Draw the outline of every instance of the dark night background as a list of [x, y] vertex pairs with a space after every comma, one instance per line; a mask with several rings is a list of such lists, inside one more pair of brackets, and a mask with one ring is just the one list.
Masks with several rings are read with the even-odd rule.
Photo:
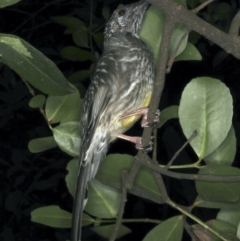
[[[58, 205], [62, 208], [71, 212], [72, 204], [72, 198], [65, 185], [66, 165], [72, 158], [57, 148], [39, 154], [31, 154], [27, 148], [29, 140], [40, 137], [50, 136], [51, 132], [39, 111], [28, 106], [31, 95], [21, 79], [4, 64], [0, 63], [0, 199], [0, 240], [7, 241], [43, 241], [56, 240], [63, 241], [70, 238], [70, 229], [56, 229], [30, 222], [30, 212], [35, 208], [48, 205]], [[90, 0], [23, 0], [17, 4], [0, 10], [0, 32], [16, 35], [24, 39], [54, 61], [66, 77], [77, 71], [89, 68], [92, 62], [88, 61], [83, 62], [66, 60], [61, 56], [60, 52], [63, 47], [74, 44], [70, 35], [64, 35], [65, 27], [53, 21], [51, 17], [65, 15], [79, 17], [88, 27], [90, 12]], [[216, 57], [222, 50], [202, 37], [196, 40], [192, 35], [192, 42], [196, 44], [203, 57], [203, 61], [179, 62], [175, 63], [170, 74], [168, 74], [162, 99], [160, 105], [161, 110], [171, 105], [178, 105], [183, 88], [192, 78], [200, 76], [208, 76], [221, 79], [230, 89], [234, 102], [234, 114], [233, 123], [238, 140], [240, 133], [240, 104], [239, 92], [240, 88], [240, 61], [229, 55], [221, 61]], [[179, 213], [165, 205], [158, 205], [131, 195], [129, 195], [124, 218], [142, 218], [165, 219]], [[158, 158], [164, 164], [185, 141], [177, 120], [173, 120], [164, 125], [158, 132]], [[189, 205], [194, 201], [196, 193], [193, 182], [176, 180], [165, 178], [167, 190], [172, 199], [182, 205]], [[229, 12], [221, 18], [214, 18], [214, 14], [211, 9], [205, 10], [200, 13], [202, 17], [218, 27], [227, 31], [232, 18], [239, 8], [239, 1], [224, 1], [230, 5]], [[103, 7], [109, 7], [111, 13], [120, 4], [125, 4], [135, 1], [103, 0], [93, 1], [93, 23], [99, 23], [99, 32], [103, 32], [105, 21], [101, 13]], [[155, 225], [151, 224], [138, 223], [125, 225], [132, 229], [132, 234], [125, 236], [120, 240], [142, 240], [148, 231]], [[135, 146], [119, 140], [111, 145], [110, 153], [121, 153], [136, 154]], [[195, 214], [206, 221], [214, 217], [218, 210], [200, 209], [193, 210]], [[195, 157], [191, 148], [187, 148], [176, 160], [178, 164], [186, 160], [190, 162]], [[101, 240], [101, 238], [85, 227], [83, 240]], [[142, 131], [138, 123], [129, 133], [133, 135], [141, 135]], [[101, 47], [94, 45], [96, 57], [101, 54]], [[240, 166], [238, 150], [233, 166]], [[81, 84], [87, 88], [89, 82], [89, 78], [81, 80]], [[225, 2], [223, 1], [216, 1], [216, 5]], [[183, 240], [187, 240], [186, 235]]]

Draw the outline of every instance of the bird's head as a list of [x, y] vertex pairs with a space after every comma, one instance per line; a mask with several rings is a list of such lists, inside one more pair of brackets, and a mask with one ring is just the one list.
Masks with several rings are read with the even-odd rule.
[[105, 36], [109, 37], [113, 34], [116, 33], [120, 33], [125, 34], [129, 33], [136, 37], [138, 37], [139, 32], [141, 27], [144, 14], [149, 4], [143, 0], [140, 1], [136, 3], [123, 6], [116, 9], [108, 22], [105, 29]]

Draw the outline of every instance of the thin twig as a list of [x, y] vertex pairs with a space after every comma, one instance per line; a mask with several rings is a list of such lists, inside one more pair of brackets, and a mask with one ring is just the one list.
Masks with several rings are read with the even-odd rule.
[[[174, 51], [170, 57], [167, 65], [167, 69], [166, 71], [168, 74], [171, 70], [171, 68], [173, 64], [177, 53], [181, 45], [190, 32], [188, 28], [185, 33], [183, 35], [178, 43], [178, 44]], [[194, 9], [191, 11], [196, 14], [197, 13], [212, 2], [215, 0], [209, 0], [205, 2], [200, 5]]]
[[173, 162], [176, 158], [182, 151], [191, 141], [193, 139], [197, 136], [197, 132], [195, 130], [192, 135], [190, 137], [182, 146], [174, 155], [169, 162], [165, 167], [167, 169], [171, 166]]
[[119, 229], [122, 222], [123, 213], [124, 213], [125, 206], [127, 199], [127, 190], [125, 186], [125, 182], [127, 174], [127, 171], [124, 171], [122, 174], [122, 190], [121, 199], [121, 203], [117, 218], [116, 222], [112, 231], [111, 235], [109, 239], [109, 241], [113, 241], [115, 240]]
[[131, 189], [132, 188], [133, 182], [138, 172], [140, 167], [140, 163], [136, 157], [135, 160], [131, 169], [129, 173], [128, 174], [125, 170], [122, 174], [122, 194], [121, 203], [116, 222], [111, 234], [109, 241], [114, 241], [116, 237], [118, 231], [122, 222], [122, 219], [126, 202], [127, 198], [127, 189]]
[[160, 167], [159, 168], [158, 163], [153, 163], [151, 159], [147, 156], [143, 159], [145, 160], [139, 159], [140, 164], [145, 166], [157, 173], [178, 179], [195, 180], [201, 181], [218, 182], [239, 182], [240, 180], [240, 175], [232, 176], [215, 175], [191, 174], [179, 173], [170, 171], [165, 168]]
[[34, 96], [35, 96], [35, 92], [34, 91], [25, 79], [22, 79], [24, 83], [28, 89], [31, 95]]
[[93, 39], [92, 32], [92, 26], [93, 12], [93, 0], [90, 0], [90, 17], [89, 30], [89, 34], [90, 48], [92, 54], [94, 54], [93, 48], [92, 37]]
[[51, 2], [47, 4], [46, 4], [36, 12], [31, 14], [27, 19], [20, 24], [17, 28], [12, 31], [12, 33], [14, 33], [24, 26], [24, 25], [38, 14], [42, 11], [50, 6], [55, 4], [58, 3], [62, 2], [63, 1], [67, 1], [65, 0], [56, 0]]
[[167, 66], [167, 70], [165, 71], [168, 73], [170, 73], [172, 65], [173, 65], [176, 55], [181, 45], [185, 39], [188, 35], [189, 34], [189, 30], [186, 30], [186, 31], [178, 43], [178, 44], [173, 53], [169, 59]]
[[194, 11], [192, 12], [197, 13], [208, 5], [215, 0], [207, 0], [207, 1], [203, 3], [191, 11]]
[[201, 220], [195, 216], [190, 213], [191, 212], [186, 211], [186, 209], [181, 207], [181, 206], [176, 204], [176, 203], [169, 199], [168, 199], [166, 203], [170, 205], [172, 207], [176, 209], [182, 213], [183, 214], [190, 218], [203, 227], [213, 234], [217, 237], [224, 241], [229, 241], [229, 240], [225, 238], [219, 233], [210, 227]]
[[[30, 94], [33, 96], [35, 96], [35, 92], [34, 91], [25, 79], [22, 79], [24, 83], [28, 89]], [[45, 113], [44, 109], [40, 108], [39, 109], [40, 113], [42, 114], [44, 118], [47, 123], [47, 124], [50, 128], [50, 123]]]
[[190, 227], [188, 223], [187, 224], [186, 216], [184, 216], [184, 227], [187, 232], [191, 238], [192, 241], [199, 241], [199, 240]]

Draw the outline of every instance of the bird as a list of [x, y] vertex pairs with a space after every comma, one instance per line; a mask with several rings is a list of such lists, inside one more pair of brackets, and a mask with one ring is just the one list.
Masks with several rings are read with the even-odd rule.
[[140, 118], [142, 113], [149, 105], [153, 89], [153, 85], [155, 76], [153, 56], [146, 44], [139, 38], [139, 34], [142, 24], [144, 15], [149, 5], [146, 1], [141, 0], [138, 2], [122, 6], [116, 9], [110, 18], [106, 25], [104, 33], [104, 47], [102, 56], [98, 60], [91, 82], [84, 98], [80, 124], [80, 149], [78, 175], [74, 200], [71, 236], [72, 241], [81, 241], [81, 223], [82, 213], [87, 201], [87, 185], [89, 181], [95, 177], [100, 163], [105, 157], [109, 148], [109, 144], [118, 138], [125, 139], [134, 142], [141, 149], [141, 139], [138, 137], [129, 137], [123, 134], [127, 130]]

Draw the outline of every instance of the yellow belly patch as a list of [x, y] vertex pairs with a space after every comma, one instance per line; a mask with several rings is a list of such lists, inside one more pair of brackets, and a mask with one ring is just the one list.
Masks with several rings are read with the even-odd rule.
[[[124, 128], [126, 128], [126, 129], [131, 127], [141, 116], [142, 115], [136, 115], [134, 116], [127, 117], [123, 119], [122, 119], [121, 123]], [[152, 93], [150, 93], [146, 95], [146, 97], [140, 105], [136, 107], [136, 110], [142, 108], [148, 107], [151, 99]]]

